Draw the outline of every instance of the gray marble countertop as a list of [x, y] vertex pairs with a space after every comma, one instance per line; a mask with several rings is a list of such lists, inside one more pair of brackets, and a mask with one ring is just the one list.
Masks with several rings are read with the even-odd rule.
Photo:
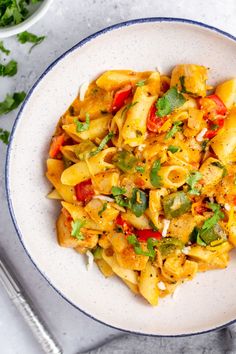
[[[222, 29], [236, 36], [236, 25], [235, 21], [236, 9], [236, 0], [230, 0], [164, 0], [106, 0], [55, 0], [50, 9], [43, 19], [29, 30], [37, 34], [47, 35], [47, 39], [29, 54], [27, 45], [20, 45], [14, 37], [4, 41], [6, 47], [11, 49], [11, 56], [19, 62], [19, 72], [16, 77], [9, 79], [1, 79], [0, 96], [0, 102], [7, 92], [24, 90], [28, 91], [37, 78], [48, 65], [62, 53], [86, 36], [109, 25], [134, 18], [159, 16], [188, 18], [204, 22]], [[31, 263], [18, 240], [7, 207], [4, 184], [4, 171], [6, 151], [6, 147], [0, 142], [0, 246], [10, 259], [18, 273], [20, 281], [28, 293], [62, 346], [65, 354], [78, 353], [87, 350], [116, 336], [120, 335], [120, 332], [102, 325], [88, 318], [63, 300], [48, 284]], [[1, 354], [38, 354], [42, 352], [26, 325], [5, 294], [4, 290], [0, 286], [0, 332]], [[133, 348], [134, 342], [127, 340], [127, 347], [116, 353], [152, 353], [153, 340], [143, 336], [143, 344], [140, 350]], [[15, 111], [10, 114], [0, 117], [0, 127], [11, 130], [17, 112]], [[174, 339], [169, 339], [162, 343], [169, 343], [169, 349], [163, 349], [162, 353], [175, 353]], [[185, 351], [183, 346], [183, 353], [204, 352], [190, 347]], [[215, 353], [227, 351], [219, 351], [216, 347], [210, 352]], [[114, 349], [109, 349], [111, 353], [115, 352]]]

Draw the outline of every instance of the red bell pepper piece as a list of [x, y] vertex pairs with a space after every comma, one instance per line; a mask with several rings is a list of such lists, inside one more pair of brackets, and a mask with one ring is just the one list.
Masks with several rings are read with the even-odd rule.
[[116, 224], [120, 226], [121, 226], [121, 227], [123, 231], [123, 233], [127, 235], [132, 234], [134, 229], [132, 225], [128, 224], [126, 221], [122, 219], [121, 215], [119, 214], [116, 219]]
[[55, 158], [60, 151], [62, 145], [64, 144], [65, 140], [65, 135], [63, 132], [63, 134], [56, 136], [55, 135], [52, 139], [52, 141], [50, 146], [49, 155], [51, 158]]
[[75, 188], [76, 197], [78, 201], [86, 202], [90, 200], [91, 200], [95, 193], [93, 188], [91, 179], [88, 179], [76, 185]]
[[125, 100], [131, 95], [132, 91], [132, 87], [130, 84], [117, 91], [114, 96], [112, 104], [112, 112], [115, 113], [125, 104]]
[[142, 230], [136, 230], [135, 233], [138, 238], [139, 242], [140, 241], [146, 242], [149, 238], [153, 238], [159, 240], [163, 237], [162, 236], [161, 233], [157, 231], [153, 231], [152, 229], [146, 229]]
[[223, 116], [225, 116], [227, 113], [227, 109], [226, 107], [220, 98], [215, 94], [202, 98], [201, 97], [198, 101], [198, 103], [200, 107], [200, 109], [204, 111], [204, 119], [209, 121], [210, 120], [212, 121], [216, 119], [218, 115]]
[[154, 103], [151, 107], [148, 115], [147, 122], [147, 129], [152, 132], [156, 133], [166, 121], [169, 118], [165, 117], [161, 117], [163, 118], [157, 116], [156, 113], [157, 109], [156, 108], [156, 104]]
[[215, 102], [216, 106], [216, 114], [219, 115], [226, 115], [227, 111], [227, 109], [225, 105], [221, 99], [220, 98], [220, 97], [215, 94], [214, 94], [207, 96], [207, 98], [213, 100]]
[[217, 119], [213, 120], [215, 121], [211, 121], [209, 128], [209, 130], [205, 133], [204, 138], [208, 139], [212, 139], [224, 125], [224, 118], [221, 118]]

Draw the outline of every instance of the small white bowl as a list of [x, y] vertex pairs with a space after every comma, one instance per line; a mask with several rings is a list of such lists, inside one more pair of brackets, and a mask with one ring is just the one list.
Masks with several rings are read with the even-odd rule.
[[53, 0], [44, 0], [28, 18], [19, 24], [5, 27], [0, 27], [0, 38], [6, 38], [17, 34], [27, 30], [30, 27], [40, 20], [45, 14], [49, 8]]
[[[94, 79], [105, 70], [114, 69], [153, 70], [158, 67], [162, 73], [169, 73], [173, 66], [180, 63], [192, 63], [205, 65], [211, 69], [209, 75], [209, 84], [214, 85], [219, 82], [235, 76], [236, 60], [236, 38], [224, 32], [203, 24], [187, 20], [167, 18], [151, 18], [130, 21], [107, 28], [83, 40], [58, 58], [41, 76], [30, 91], [20, 110], [13, 129], [7, 157], [6, 174], [7, 197], [12, 219], [21, 242], [32, 261], [47, 280], [68, 302], [91, 317], [112, 327], [135, 333], [160, 336], [181, 336], [206, 332], [236, 321], [236, 252], [231, 253], [231, 260], [227, 269], [217, 270], [198, 274], [195, 279], [180, 286], [177, 296], [161, 299], [158, 307], [153, 308], [139, 297], [135, 297], [127, 287], [116, 277], [106, 280], [95, 266], [87, 272], [84, 258], [72, 250], [59, 247], [56, 240], [55, 221], [59, 211], [59, 204], [45, 197], [51, 187], [45, 178], [45, 168], [50, 138], [60, 117], [78, 93], [79, 86], [85, 81]], [[14, 240], [9, 239], [9, 248]]]

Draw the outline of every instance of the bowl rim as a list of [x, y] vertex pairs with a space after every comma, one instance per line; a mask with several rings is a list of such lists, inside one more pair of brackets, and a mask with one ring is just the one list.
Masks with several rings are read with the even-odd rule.
[[[7, 149], [5, 168], [5, 186], [7, 199], [7, 203], [11, 218], [17, 235], [24, 250], [34, 266], [49, 284], [65, 301], [84, 314], [99, 323], [107, 326], [113, 329], [119, 330], [127, 333], [152, 337], [165, 337], [170, 338], [194, 336], [196, 335], [210, 333], [210, 332], [222, 329], [236, 322], [236, 318], [233, 320], [216, 327], [210, 328], [211, 329], [190, 333], [183, 333], [175, 335], [164, 335], [149, 333], [149, 334], [138, 331], [134, 331], [122, 328], [103, 321], [87, 312], [74, 303], [63, 294], [57, 287], [53, 285], [51, 281], [45, 273], [37, 266], [24, 243], [20, 229], [18, 226], [12, 203], [10, 189], [10, 182], [9, 173], [11, 152], [14, 139], [15, 131], [20, 119], [25, 106], [36, 88], [41, 81], [54, 67], [58, 62], [78, 48], [82, 47], [87, 43], [96, 38], [102, 35], [117, 29], [143, 23], [159, 23], [163, 22], [168, 23], [183, 23], [189, 25], [194, 25], [212, 31], [236, 42], [236, 37], [225, 31], [213, 26], [197, 21], [183, 18], [163, 17], [148, 17], [146, 18], [142, 18], [134, 19], [118, 23], [104, 28], [86, 37], [59, 56], [48, 66], [32, 86], [27, 95], [16, 117], [12, 130], [9, 143]], [[47, 0], [50, 2], [54, 0]]]
[[9, 26], [5, 27], [0, 27], [0, 38], [6, 38], [17, 34], [26, 30], [37, 22], [45, 15], [53, 1], [54, 0], [44, 0], [39, 6], [37, 10], [34, 12], [26, 19], [22, 22], [16, 25]]

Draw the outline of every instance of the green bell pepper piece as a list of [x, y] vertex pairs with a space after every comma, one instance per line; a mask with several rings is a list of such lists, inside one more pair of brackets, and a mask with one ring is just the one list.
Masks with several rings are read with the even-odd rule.
[[163, 256], [166, 256], [171, 253], [178, 249], [182, 250], [184, 246], [184, 243], [180, 240], [176, 238], [170, 237], [164, 237], [166, 238], [162, 238], [157, 244], [157, 247]]
[[112, 161], [114, 165], [124, 172], [128, 172], [132, 170], [137, 162], [137, 158], [131, 153], [125, 150], [123, 150], [119, 152], [114, 156]]
[[186, 193], [182, 192], [175, 192], [164, 197], [163, 200], [163, 205], [165, 217], [168, 219], [175, 218], [180, 216], [185, 213], [191, 209], [191, 202]]

